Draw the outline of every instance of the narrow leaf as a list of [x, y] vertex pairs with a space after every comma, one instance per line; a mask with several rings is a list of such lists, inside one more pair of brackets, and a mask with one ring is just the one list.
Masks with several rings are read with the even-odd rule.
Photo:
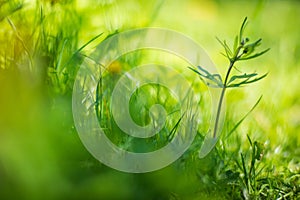
[[229, 136], [230, 138], [230, 136], [240, 125], [248, 116], [257, 106], [261, 100], [262, 98], [262, 96], [260, 96], [260, 97], [256, 102], [252, 108], [239, 120], [227, 135], [225, 138], [226, 140]]
[[228, 58], [232, 57], [232, 53], [230, 49], [224, 40], [224, 42], [222, 42], [217, 36], [216, 38], [218, 41], [223, 47]]
[[62, 68], [61, 70], [63, 70], [63, 68], [67, 67], [76, 57], [80, 51], [81, 51], [88, 45], [95, 40], [100, 37], [103, 33], [101, 33], [97, 35], [83, 45], [73, 53], [71, 57]]
[[267, 49], [261, 52], [255, 54], [251, 56], [245, 57], [240, 58], [238, 61], [247, 60], [255, 58], [264, 54], [270, 50], [270, 48]]
[[240, 154], [241, 156], [242, 164], [244, 176], [245, 183], [247, 188], [248, 188], [248, 176], [246, 167], [244, 157], [242, 153]]
[[191, 67], [188, 67], [189, 69], [201, 76], [205, 78], [205, 75], [202, 74], [197, 70]]
[[256, 147], [256, 151], [255, 158], [257, 160], [261, 160], [262, 155], [264, 150], [264, 145], [262, 143], [258, 142], [255, 143]]
[[268, 73], [267, 73], [263, 75], [262, 76], [255, 79], [249, 80], [250, 78], [245, 80], [238, 83], [228, 85], [227, 87], [229, 88], [238, 87], [248, 84], [259, 81], [260, 80], [266, 77]]
[[231, 77], [228, 83], [228, 84], [236, 80], [237, 79], [243, 79], [248, 78], [246, 79], [253, 77], [257, 75], [257, 73], [247, 74], [246, 73], [242, 75], [235, 75]]
[[232, 56], [232, 52], [227, 44], [225, 40], [224, 39], [224, 43], [223, 41], [225, 48], [225, 50], [230, 54], [228, 55]]
[[68, 39], [65, 39], [61, 48], [60, 53], [58, 57], [57, 65], [56, 68], [59, 74], [60, 72], [61, 74], [62, 69], [61, 71], [61, 64], [64, 51], [66, 45], [68, 41]]
[[[204, 69], [200, 66], [198, 66], [199, 71], [193, 68], [189, 67], [189, 69], [190, 69], [202, 77], [211, 81], [215, 83], [215, 85], [207, 83], [209, 85], [213, 87], [221, 87], [222, 89], [223, 85], [222, 80], [220, 75], [218, 74], [212, 74], [208, 72], [208, 71]], [[206, 74], [201, 73], [200, 71], [204, 72]]]
[[244, 49], [244, 55], [250, 55], [254, 52], [255, 48], [259, 46], [261, 43], [262, 39], [261, 38], [256, 41], [252, 43], [245, 46]]
[[91, 39], [79, 48], [75, 53], [78, 53], [79, 52], [92, 42], [101, 36], [103, 33], [101, 33], [97, 35]]
[[237, 49], [238, 45], [238, 36], [236, 36], [234, 42], [233, 48], [233, 52]]
[[168, 137], [168, 141], [170, 141], [174, 138], [176, 131], [177, 130], [180, 123], [185, 113], [184, 113], [177, 122], [170, 132], [169, 136]]
[[247, 138], [251, 146], [253, 146], [252, 142], [249, 135], [247, 133]]
[[265, 74], [258, 78], [245, 82], [244, 84], [248, 84], [251, 83], [256, 82], [266, 77], [268, 73]]
[[245, 17], [245, 18], [240, 29], [239, 39], [240, 45], [242, 43], [242, 39], [244, 30], [246, 25], [247, 19], [247, 17]]

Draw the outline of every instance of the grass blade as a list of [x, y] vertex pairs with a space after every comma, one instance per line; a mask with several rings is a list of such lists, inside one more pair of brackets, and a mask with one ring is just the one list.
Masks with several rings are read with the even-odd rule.
[[248, 175], [245, 163], [245, 160], [243, 155], [241, 152], [240, 156], [241, 154], [242, 165], [243, 169], [244, 177], [245, 184], [249, 192], [248, 178]]
[[257, 106], [261, 100], [262, 98], [262, 96], [260, 96], [260, 97], [256, 102], [252, 108], [241, 118], [227, 135], [225, 138], [226, 139], [231, 136], [231, 135], [240, 125], [247, 117]]

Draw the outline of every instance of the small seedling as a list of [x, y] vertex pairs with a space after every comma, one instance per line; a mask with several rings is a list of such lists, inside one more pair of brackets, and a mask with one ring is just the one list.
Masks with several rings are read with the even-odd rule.
[[243, 61], [252, 59], [260, 56], [266, 53], [269, 49], [259, 52], [256, 51], [258, 46], [261, 44], [262, 39], [259, 39], [251, 43], [249, 38], [244, 36], [244, 32], [247, 22], [247, 16], [243, 22], [238, 35], [235, 37], [235, 41], [232, 50], [228, 45], [226, 41], [221, 41], [218, 37], [217, 39], [224, 48], [225, 53], [220, 53], [228, 59], [229, 63], [225, 77], [224, 81], [220, 74], [212, 74], [200, 66], [196, 67], [199, 69], [189, 68], [193, 71], [206, 81], [208, 86], [213, 87], [221, 88], [222, 89], [218, 104], [216, 117], [213, 132], [213, 138], [216, 139], [217, 137], [218, 129], [220, 118], [221, 111], [225, 94], [227, 88], [235, 88], [259, 81], [267, 76], [267, 73], [259, 76], [257, 72], [249, 73], [242, 73], [238, 75], [231, 75], [232, 69], [234, 68], [240, 72], [235, 65], [238, 61]]
[[[257, 161], [261, 161], [263, 154], [264, 149], [264, 145], [261, 143], [257, 141], [252, 142], [248, 134], [247, 136], [248, 140], [250, 144], [251, 150], [252, 148], [251, 154], [251, 158], [247, 160], [246, 157], [243, 153], [239, 154], [241, 155], [241, 163], [240, 165], [238, 161], [236, 161], [238, 166], [242, 172], [243, 174], [242, 180], [247, 190], [247, 195], [258, 195], [259, 191], [258, 190], [257, 181], [259, 176], [262, 172], [265, 167], [265, 166], [260, 167], [259, 164], [261, 164]], [[251, 164], [247, 164], [247, 161], [249, 163]]]

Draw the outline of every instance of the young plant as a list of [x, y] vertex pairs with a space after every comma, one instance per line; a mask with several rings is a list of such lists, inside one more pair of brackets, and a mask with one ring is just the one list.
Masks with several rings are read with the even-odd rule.
[[250, 144], [250, 146], [252, 150], [250, 154], [251, 154], [251, 156], [250, 160], [245, 158], [247, 157], [243, 153], [239, 154], [241, 155], [241, 165], [236, 159], [236, 162], [243, 175], [242, 180], [245, 186], [246, 190], [245, 192], [244, 190], [244, 196], [246, 197], [249, 195], [254, 196], [258, 196], [260, 192], [259, 191], [261, 186], [258, 185], [258, 178], [259, 176], [262, 172], [265, 167], [265, 166], [260, 167], [260, 162], [262, 158], [264, 149], [264, 145], [261, 143], [257, 141], [252, 142], [248, 134], [247, 136], [248, 140]]
[[238, 75], [231, 75], [232, 69], [236, 68], [235, 64], [240, 61], [244, 61], [256, 58], [266, 53], [269, 49], [259, 52], [258, 53], [256, 48], [261, 44], [262, 39], [259, 39], [251, 43], [249, 38], [244, 36], [244, 32], [247, 22], [247, 16], [243, 22], [240, 29], [238, 36], [236, 36], [234, 44], [232, 50], [224, 39], [224, 42], [217, 38], [217, 39], [224, 48], [225, 53], [220, 53], [227, 58], [229, 63], [224, 81], [219, 74], [212, 74], [200, 66], [196, 67], [199, 69], [189, 68], [196, 73], [205, 80], [209, 81], [208, 86], [214, 87], [221, 88], [221, 94], [218, 103], [216, 117], [214, 125], [213, 134], [213, 139], [217, 138], [218, 129], [220, 118], [221, 111], [225, 94], [227, 88], [235, 88], [259, 81], [268, 75], [267, 74], [259, 75], [255, 72], [251, 73], [242, 73]]

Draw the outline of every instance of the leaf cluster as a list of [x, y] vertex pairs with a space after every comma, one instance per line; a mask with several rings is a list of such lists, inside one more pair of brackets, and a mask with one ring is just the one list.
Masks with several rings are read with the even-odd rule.
[[235, 41], [232, 48], [230, 48], [226, 41], [221, 41], [218, 37], [217, 39], [223, 47], [225, 52], [221, 54], [227, 58], [230, 64], [228, 69], [227, 74], [223, 81], [220, 74], [213, 74], [204, 69], [203, 67], [199, 66], [195, 69], [190, 67], [190, 69], [197, 73], [201, 77], [207, 81], [208, 85], [212, 87], [227, 88], [233, 88], [242, 86], [259, 81], [267, 76], [267, 73], [263, 74], [264, 75], [259, 75], [255, 72], [251, 73], [242, 73], [237, 75], [229, 76], [232, 68], [236, 68], [235, 63], [239, 61], [243, 61], [253, 59], [258, 57], [266, 53], [269, 49], [269, 48], [262, 51], [257, 52], [257, 47], [261, 45], [261, 38], [251, 43], [249, 38], [244, 36], [244, 32], [247, 22], [247, 16], [243, 22], [238, 35], [235, 37]]

